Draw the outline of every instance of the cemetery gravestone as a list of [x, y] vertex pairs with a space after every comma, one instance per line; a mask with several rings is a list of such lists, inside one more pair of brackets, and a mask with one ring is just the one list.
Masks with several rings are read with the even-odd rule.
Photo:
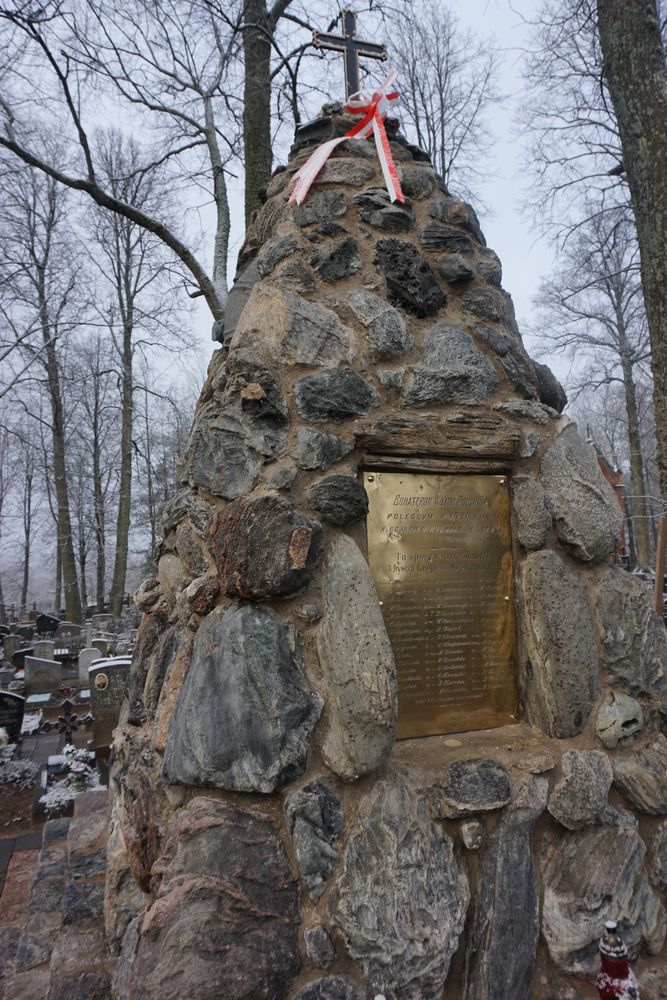
[[82, 631], [81, 626], [70, 622], [61, 622], [58, 626], [55, 633], [55, 638], [60, 639], [64, 638], [71, 639], [80, 639]]
[[42, 635], [49, 634], [53, 635], [56, 631], [60, 623], [59, 619], [51, 615], [40, 613], [35, 620], [35, 624], [38, 634]]
[[4, 728], [8, 735], [10, 740], [16, 740], [20, 736], [23, 721], [25, 705], [25, 698], [19, 695], [10, 692], [0, 691], [0, 728]]
[[108, 657], [114, 653], [115, 637], [111, 635], [107, 635], [105, 636], [97, 636], [91, 640], [90, 645], [98, 650], [100, 655]]
[[25, 657], [24, 678], [27, 695], [52, 693], [56, 694], [62, 686], [62, 664], [55, 660], [40, 659], [35, 657]]
[[33, 642], [33, 655], [38, 658], [47, 659], [53, 659], [55, 645], [54, 641], [50, 640], [40, 639]]
[[34, 651], [33, 647], [28, 646], [19, 649], [14, 652], [11, 659], [13, 667], [17, 670], [24, 670], [24, 665], [25, 657], [33, 655]]
[[89, 668], [88, 674], [90, 694], [91, 712], [93, 716], [93, 732], [96, 748], [108, 747], [113, 739], [113, 731], [117, 724], [123, 702], [126, 698], [131, 661], [128, 657], [103, 661]]
[[3, 661], [7, 664], [11, 664], [13, 655], [16, 651], [24, 646], [24, 640], [15, 633], [11, 633], [3, 638]]
[[16, 675], [13, 667], [0, 667], [0, 687], [4, 687], [10, 683], [14, 680]]
[[95, 661], [102, 659], [102, 656], [98, 648], [93, 647], [85, 647], [79, 652], [78, 661], [78, 675], [80, 683], [88, 687], [89, 675], [88, 671]]

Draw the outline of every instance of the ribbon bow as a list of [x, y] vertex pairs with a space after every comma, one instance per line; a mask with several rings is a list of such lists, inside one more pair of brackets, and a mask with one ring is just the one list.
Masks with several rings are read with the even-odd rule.
[[302, 204], [315, 179], [333, 151], [338, 145], [350, 139], [364, 139], [374, 134], [376, 146], [385, 182], [391, 201], [405, 202], [398, 177], [397, 169], [392, 156], [384, 124], [384, 120], [390, 107], [397, 103], [399, 95], [396, 91], [387, 92], [396, 77], [396, 71], [392, 71], [387, 77], [379, 90], [374, 92], [370, 98], [365, 97], [359, 92], [348, 99], [345, 109], [353, 114], [364, 115], [362, 119], [343, 136], [325, 142], [316, 149], [293, 177], [290, 203]]

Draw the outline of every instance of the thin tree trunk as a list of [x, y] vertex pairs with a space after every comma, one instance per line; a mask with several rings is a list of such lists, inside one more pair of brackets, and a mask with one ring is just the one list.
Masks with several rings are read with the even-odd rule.
[[145, 419], [146, 451], [147, 498], [149, 520], [151, 531], [151, 564], [156, 570], [157, 564], [157, 514], [153, 481], [150, 430], [148, 408], [148, 394], [145, 393], [144, 415]]
[[93, 419], [93, 486], [96, 548], [96, 605], [98, 613], [104, 613], [104, 594], [106, 570], [105, 535], [105, 515], [100, 456], [100, 395], [99, 378], [96, 376], [94, 390]]
[[24, 616], [26, 611], [29, 580], [29, 572], [31, 540], [33, 475], [32, 456], [28, 453], [26, 457], [26, 467], [23, 502], [23, 528], [24, 532], [23, 563], [21, 598], [21, 615]]
[[116, 546], [110, 598], [110, 613], [116, 617], [121, 616], [126, 579], [131, 505], [132, 477], [133, 384], [133, 365], [132, 344], [133, 318], [130, 310], [123, 325], [122, 372], [121, 434], [120, 491], [116, 528]]
[[267, 12], [265, 0], [245, 0], [243, 40], [244, 56], [244, 103], [243, 128], [245, 171], [245, 220], [248, 227], [253, 212], [260, 206], [259, 191], [267, 183], [271, 170], [272, 159], [270, 126], [271, 122], [271, 94], [270, 77], [271, 43], [274, 27]]
[[61, 548], [60, 531], [58, 527], [57, 532], [56, 557], [55, 588], [54, 601], [54, 612], [59, 616], [62, 606], [62, 567]]
[[2, 588], [2, 584], [1, 575], [0, 576], [0, 624], [7, 625], [7, 620], [6, 607]]
[[60, 548], [65, 604], [65, 612], [67, 619], [77, 623], [81, 623], [81, 602], [76, 567], [70, 512], [65, 454], [66, 450], [64, 428], [64, 419], [58, 362], [54, 343], [46, 316], [46, 301], [42, 271], [39, 282], [40, 310], [42, 317], [42, 331], [45, 347], [46, 363], [52, 418], [53, 467], [59, 529]]
[[623, 363], [623, 378], [626, 410], [628, 425], [628, 439], [630, 459], [630, 474], [633, 494], [634, 532], [636, 543], [636, 554], [637, 564], [644, 569], [650, 567], [649, 514], [646, 498], [646, 488], [636, 392], [631, 364]]
[[642, 285], [651, 342], [658, 463], [662, 496], [667, 498], [667, 168], [667, 71], [656, 0], [597, 0], [598, 22], [605, 73], [616, 116], [635, 217], [641, 260]]

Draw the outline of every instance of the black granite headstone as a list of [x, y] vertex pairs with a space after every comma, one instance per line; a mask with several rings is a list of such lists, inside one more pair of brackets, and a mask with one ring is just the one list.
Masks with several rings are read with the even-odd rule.
[[20, 734], [23, 721], [25, 702], [25, 698], [12, 692], [0, 691], [0, 728], [4, 728], [9, 736], [10, 740], [16, 740]]

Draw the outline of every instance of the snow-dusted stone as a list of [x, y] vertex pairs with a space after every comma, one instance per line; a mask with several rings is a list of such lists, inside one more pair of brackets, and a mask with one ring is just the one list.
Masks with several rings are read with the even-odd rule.
[[490, 838], [481, 859], [480, 880], [474, 903], [472, 922], [469, 933], [466, 959], [465, 1000], [528, 1000], [530, 991], [539, 931], [539, 894], [532, 852], [532, 835], [534, 824], [545, 808], [548, 784], [546, 779], [530, 777], [523, 782]]
[[434, 192], [437, 182], [437, 177], [434, 170], [430, 167], [414, 166], [399, 166], [398, 171], [400, 184], [404, 194], [409, 197], [419, 199], [427, 197]]
[[601, 580], [597, 592], [597, 612], [600, 629], [602, 662], [611, 682], [635, 697], [651, 697], [667, 703], [667, 629], [653, 609], [651, 596], [644, 583], [619, 567], [608, 567]]
[[322, 709], [322, 700], [311, 687], [285, 624], [269, 609], [250, 604], [239, 604], [211, 611], [197, 632], [191, 665], [182, 688], [166, 747], [164, 769], [168, 781], [187, 785], [222, 788], [235, 791], [271, 792], [297, 778], [305, 768], [310, 736]]
[[542, 915], [542, 932], [552, 960], [562, 971], [592, 976], [599, 967], [598, 945], [601, 925], [612, 919], [620, 923], [632, 957], [636, 957], [640, 949], [656, 954], [664, 943], [667, 926], [665, 911], [662, 904], [651, 888], [643, 864], [646, 848], [638, 833], [636, 819], [627, 814], [617, 815], [615, 823], [589, 827], [577, 832], [563, 834], [562, 830], [549, 831], [543, 839], [540, 852], [544, 895]]
[[618, 542], [623, 515], [615, 493], [601, 472], [594, 449], [579, 436], [575, 425], [569, 425], [551, 446], [542, 459], [541, 468], [541, 479], [545, 492], [546, 503], [552, 514], [559, 539], [580, 559], [586, 562], [603, 560], [613, 551]]
[[327, 880], [338, 865], [339, 858], [335, 845], [341, 832], [343, 817], [340, 801], [337, 795], [321, 781], [314, 781], [302, 787], [288, 797], [285, 806], [285, 813], [294, 851], [302, 878], [313, 901], [317, 901], [325, 890]]
[[452, 839], [433, 824], [427, 805], [406, 780], [393, 775], [377, 783], [364, 800], [345, 849], [341, 874], [333, 885], [328, 908], [345, 939], [349, 956], [359, 964], [369, 981], [372, 994], [381, 992], [391, 999], [414, 1000], [441, 996], [452, 956], [458, 947], [469, 899], [467, 879], [455, 860]]
[[356, 157], [332, 157], [327, 161], [315, 180], [314, 184], [337, 183], [358, 187], [375, 176], [376, 168], [375, 164]]
[[261, 494], [240, 499], [227, 507], [220, 533], [223, 540], [219, 549], [218, 568], [222, 588], [229, 596], [255, 600], [289, 596], [305, 588], [310, 581], [314, 566], [321, 550], [321, 526], [318, 522], [297, 512], [290, 502], [274, 494]]
[[293, 389], [298, 411], [303, 418], [314, 422], [339, 421], [366, 414], [371, 408], [377, 397], [377, 391], [354, 370], [346, 369], [334, 369], [302, 378], [295, 383]]
[[414, 376], [404, 395], [405, 406], [419, 407], [445, 403], [472, 404], [485, 402], [499, 386], [498, 376], [492, 363], [479, 351], [470, 335], [460, 326], [447, 322], [434, 325], [426, 334], [421, 361], [414, 367]]
[[613, 759], [614, 783], [621, 790], [631, 806], [640, 811], [655, 815], [667, 815], [667, 738], [662, 734], [658, 734], [648, 742], [617, 753]]
[[129, 976], [127, 1000], [182, 1000], [185, 996], [205, 1000], [247, 1000], [285, 1000], [299, 968], [297, 935], [299, 921], [298, 890], [276, 828], [271, 819], [231, 803], [198, 796], [179, 812], [176, 833], [176, 852], [162, 878], [156, 900], [144, 918]]
[[603, 744], [610, 749], [632, 742], [642, 730], [644, 725], [644, 718], [641, 706], [635, 699], [619, 691], [612, 691], [599, 709], [596, 717], [595, 726], [596, 733]]
[[353, 450], [354, 444], [338, 436], [321, 432], [308, 428], [303, 428], [298, 431], [296, 458], [298, 464], [301, 468], [310, 470], [319, 469], [323, 470], [334, 464]]
[[439, 815], [448, 818], [464, 817], [476, 813], [500, 809], [510, 801], [510, 783], [508, 771], [503, 764], [487, 759], [457, 761], [448, 767], [442, 782], [437, 785], [436, 793], [437, 805]]
[[349, 297], [348, 303], [358, 320], [366, 327], [369, 352], [374, 359], [389, 360], [400, 356], [413, 347], [413, 339], [400, 312], [383, 299], [371, 292], [359, 291]]
[[577, 735], [585, 726], [599, 691], [595, 630], [585, 587], [579, 575], [554, 552], [546, 549], [527, 555], [520, 573], [520, 594], [522, 599], [525, 658], [523, 686], [525, 694], [527, 720], [550, 735], [562, 738]]
[[376, 770], [385, 760], [393, 747], [397, 712], [395, 672], [393, 654], [382, 616], [371, 572], [357, 545], [350, 537], [340, 534], [333, 539], [322, 561], [321, 574], [324, 611], [317, 632], [317, 650], [320, 664], [321, 690], [326, 699], [327, 711], [323, 722], [322, 751], [326, 764], [342, 778], [352, 779]]
[[343, 326], [335, 313], [322, 305], [310, 302], [295, 292], [277, 289], [269, 283], [256, 285], [237, 326], [231, 346], [254, 351], [260, 356], [273, 364], [286, 365], [296, 364], [317, 367], [328, 367], [351, 361], [357, 354], [356, 338], [350, 330]]
[[513, 478], [512, 505], [519, 543], [528, 551], [540, 549], [545, 545], [552, 522], [551, 515], [545, 505], [543, 488], [537, 480], [527, 476], [518, 476]]
[[607, 796], [613, 780], [613, 769], [606, 754], [599, 751], [569, 750], [563, 756], [561, 761], [562, 775], [551, 793], [548, 804], [548, 811], [563, 826], [571, 830], [576, 830], [592, 824], [601, 817], [607, 805]]

